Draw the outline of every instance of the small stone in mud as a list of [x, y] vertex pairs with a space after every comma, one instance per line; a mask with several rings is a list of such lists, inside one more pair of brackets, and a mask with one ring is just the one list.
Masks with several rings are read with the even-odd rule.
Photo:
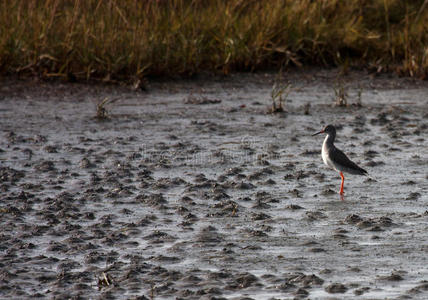
[[248, 202], [253, 200], [249, 197], [242, 197], [237, 200], [241, 201]]
[[302, 193], [298, 190], [296, 189], [292, 189], [294, 190], [290, 190], [289, 193], [298, 198], [301, 198], [302, 197]]
[[208, 278], [214, 280], [221, 280], [226, 279], [232, 277], [232, 274], [227, 272], [226, 270], [222, 270], [224, 271], [215, 272], [211, 272], [208, 274]]
[[301, 245], [306, 247], [311, 246], [317, 245], [320, 244], [313, 240], [309, 240], [311, 241], [303, 242]]
[[238, 167], [232, 167], [234, 168], [230, 168], [227, 172], [226, 175], [230, 175], [229, 176], [233, 175], [237, 175], [241, 173], [242, 173], [243, 169], [242, 171], [242, 168]]
[[264, 175], [262, 171], [256, 171], [258, 172], [254, 172], [254, 173], [247, 176], [247, 179], [251, 181], [258, 179]]
[[348, 289], [347, 287], [340, 283], [335, 283], [331, 284], [326, 287], [325, 286], [325, 291], [329, 293], [345, 293]]
[[45, 172], [51, 171], [55, 169], [55, 166], [53, 161], [43, 161], [33, 167], [38, 171]]
[[56, 150], [58, 150], [56, 146], [50, 145], [48, 145], [44, 147], [44, 150], [49, 153], [55, 153], [59, 152]]
[[378, 224], [386, 227], [389, 227], [393, 225], [395, 225], [392, 221], [392, 219], [388, 217], [384, 216], [381, 217], [376, 220], [377, 225]]
[[174, 241], [176, 238], [164, 232], [158, 230], [154, 230], [152, 233], [144, 237], [145, 239], [152, 240], [157, 243], [165, 241]]
[[180, 206], [176, 209], [177, 213], [178, 213], [182, 215], [183, 214], [188, 213], [189, 210], [186, 208], [182, 206]]
[[424, 292], [428, 292], [428, 281], [424, 280], [417, 286], [409, 290], [409, 293], [416, 294], [422, 293]]
[[252, 285], [257, 282], [258, 282], [258, 278], [254, 275], [249, 273], [243, 273], [245, 274], [240, 274], [235, 280], [237, 284], [238, 282], [239, 288], [246, 288]]
[[301, 274], [297, 274], [297, 276], [295, 275], [294, 274], [290, 280], [290, 282], [295, 283], [300, 283], [304, 285], [305, 287], [309, 287], [315, 285], [322, 285], [324, 282], [324, 280], [314, 274], [309, 275]]
[[307, 172], [302, 171], [304, 170], [300, 170], [296, 172], [295, 173], [295, 179], [298, 180], [303, 179], [309, 177], [309, 173]]
[[306, 212], [306, 215], [308, 219], [313, 220], [317, 220], [327, 218], [327, 216], [323, 213], [319, 211], [310, 211]]
[[296, 204], [290, 204], [286, 206], [285, 205], [285, 209], [294, 210], [298, 210], [305, 209], [301, 206]]
[[273, 179], [269, 179], [267, 180], [262, 184], [267, 185], [275, 185], [276, 183]]
[[420, 198], [421, 196], [421, 194], [417, 192], [413, 192], [409, 194], [406, 198], [406, 200], [416, 200]]
[[282, 178], [286, 181], [292, 179], [294, 179], [294, 175], [292, 174], [287, 174]]
[[359, 216], [355, 214], [350, 214], [352, 215], [348, 215], [345, 219], [345, 222], [349, 224], [355, 224], [363, 220], [362, 219], [360, 216]]
[[370, 290], [370, 288], [368, 287], [364, 287], [362, 288], [361, 288], [354, 290], [354, 294], [358, 296], [361, 295]]
[[305, 150], [304, 152], [300, 153], [301, 156], [311, 156], [318, 155], [320, 154], [320, 150], [307, 150], [309, 149]]
[[338, 228], [334, 230], [335, 233], [340, 234], [345, 234], [349, 232], [349, 231], [346, 230], [342, 228]]
[[220, 182], [225, 182], [227, 180], [227, 176], [223, 175], [219, 175], [217, 178], [217, 181]]
[[188, 196], [183, 196], [180, 200], [180, 201], [189, 205], [195, 205], [195, 202]]
[[198, 217], [191, 213], [189, 213], [185, 215], [184, 214], [183, 218], [188, 221], [193, 221], [193, 222], [198, 220]]
[[416, 183], [416, 182], [412, 180], [409, 180], [403, 183], [406, 185], [415, 185]]
[[365, 157], [372, 159], [373, 158], [379, 155], [379, 152], [373, 150], [369, 150], [364, 153]]
[[268, 166], [270, 165], [269, 161], [268, 161], [261, 156], [258, 156], [257, 159], [257, 164], [263, 166]]
[[207, 105], [205, 104], [217, 104], [222, 102], [222, 100], [220, 99], [212, 99], [205, 96], [196, 96], [192, 94], [191, 94], [184, 98], [183, 101], [186, 104]]
[[25, 174], [23, 171], [19, 171], [11, 168], [9, 167], [0, 167], [0, 183], [5, 182], [15, 183], [25, 176]]
[[353, 266], [355, 267], [350, 267], [349, 266], [348, 271], [353, 272], [357, 272], [357, 273], [361, 272], [361, 269], [357, 267]]
[[22, 216], [23, 214], [20, 209], [14, 206], [9, 206], [5, 208], [3, 208], [1, 209], [1, 213], [6, 213], [16, 217]]
[[365, 165], [369, 167], [373, 167], [382, 165], [386, 164], [382, 161], [368, 161]]
[[260, 230], [250, 229], [246, 229], [248, 230], [244, 230], [251, 236], [258, 237], [267, 237], [268, 235], [264, 232]]
[[385, 276], [381, 276], [377, 277], [381, 280], [394, 281], [401, 281], [405, 279], [400, 275], [401, 274], [395, 273], [394, 272], [389, 275]]
[[294, 294], [297, 296], [305, 296], [303, 297], [307, 298], [305, 297], [309, 295], [309, 292], [303, 288], [299, 288]]
[[277, 288], [282, 291], [289, 291], [291, 289], [295, 289], [297, 286], [289, 282], [285, 282], [285, 283], [280, 284]]
[[385, 112], [381, 112], [374, 118], [370, 120], [370, 123], [373, 125], [384, 125], [390, 122], [391, 121], [387, 118], [388, 114]]
[[167, 202], [164, 197], [163, 194], [159, 193], [155, 194], [149, 194], [151, 195], [142, 194], [138, 195], [135, 199], [135, 200], [140, 201], [147, 204], [152, 207], [155, 207], [160, 209], [164, 209], [167, 207], [163, 204], [166, 204]]
[[236, 213], [238, 210], [238, 205], [236, 202], [229, 200], [225, 200], [227, 201], [222, 201], [213, 205], [212, 207], [215, 208], [221, 208], [225, 214], [229, 212], [230, 213]]
[[367, 231], [376, 232], [380, 232], [384, 231], [380, 226], [376, 225], [372, 227], [371, 226], [368, 230], [367, 228]]
[[260, 191], [255, 194], [255, 199], [258, 200], [266, 200], [270, 198], [271, 198], [271, 194], [265, 191]]
[[251, 218], [253, 220], [260, 220], [271, 219], [271, 216], [263, 213], [254, 213]]
[[45, 143], [47, 140], [48, 139], [44, 136], [39, 134], [37, 135], [36, 135], [30, 139], [35, 143]]
[[207, 226], [201, 230], [197, 237], [197, 241], [199, 242], [206, 243], [217, 243], [217, 244], [223, 241], [223, 239], [224, 239], [222, 235], [218, 233], [216, 228], [212, 226]]
[[80, 163], [80, 167], [84, 169], [93, 168], [95, 165], [93, 163], [92, 164], [88, 158], [84, 157], [81, 161]]
[[362, 229], [371, 227], [375, 224], [370, 220], [363, 220], [359, 222], [355, 225], [359, 228]]
[[258, 201], [252, 206], [252, 208], [261, 209], [269, 209], [271, 206], [269, 204], [265, 203], [260, 200], [256, 200]]
[[327, 196], [329, 195], [333, 195], [337, 193], [331, 189], [328, 188], [328, 189], [323, 190], [321, 193], [321, 195]]
[[312, 248], [308, 250], [310, 251], [308, 252], [319, 253], [326, 252], [326, 250], [322, 248]]
[[177, 257], [173, 256], [157, 255], [159, 256], [154, 257], [153, 260], [158, 261], [164, 263], [176, 263], [180, 261], [181, 259]]
[[106, 257], [104, 253], [100, 253], [96, 251], [92, 251], [94, 252], [91, 252], [87, 255], [86, 256], [84, 261], [88, 264], [94, 264], [99, 263], [103, 261], [105, 261]]
[[221, 189], [218, 189], [214, 191], [214, 200], [218, 201], [226, 199], [229, 199], [230, 197], [225, 191]]
[[244, 182], [242, 182], [234, 184], [234, 186], [235, 188], [243, 190], [253, 189], [256, 187], [253, 184]]

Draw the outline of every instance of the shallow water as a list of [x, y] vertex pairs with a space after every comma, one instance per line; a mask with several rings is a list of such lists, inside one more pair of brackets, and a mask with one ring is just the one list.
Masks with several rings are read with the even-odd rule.
[[[156, 299], [241, 298], [245, 296], [257, 299], [286, 298], [311, 298], [370, 299], [399, 298], [426, 299], [428, 292], [427, 246], [428, 214], [427, 208], [428, 172], [428, 107], [426, 82], [354, 73], [344, 77], [348, 90], [348, 107], [333, 107], [335, 71], [310, 71], [287, 75], [292, 87], [286, 103], [286, 114], [266, 114], [274, 74], [238, 75], [223, 79], [151, 83], [148, 92], [135, 92], [123, 87], [5, 81], [0, 88], [0, 167], [1, 257], [0, 298], [57, 297], [110, 298], [143, 296]], [[322, 164], [320, 151], [323, 138], [309, 136], [328, 123], [340, 125], [336, 145], [370, 173], [370, 177], [345, 175], [345, 202], [339, 196], [340, 176]], [[95, 118], [96, 104], [106, 97], [121, 99], [108, 107], [109, 119], [101, 122]], [[360, 89], [362, 106], [355, 105]], [[309, 114], [305, 114], [306, 103], [310, 103]]]

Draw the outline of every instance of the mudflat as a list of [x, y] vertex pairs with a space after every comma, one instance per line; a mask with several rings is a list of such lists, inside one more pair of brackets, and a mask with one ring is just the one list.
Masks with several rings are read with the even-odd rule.
[[[338, 71], [312, 70], [287, 73], [284, 78], [290, 85], [282, 113], [269, 113], [275, 74], [238, 74], [223, 78], [150, 82], [146, 92], [118, 86], [3, 80], [0, 86], [0, 273], [0, 298], [143, 299], [275, 299], [283, 298], [392, 299], [426, 299], [428, 294], [428, 82], [383, 75], [373, 76], [363, 72], [352, 72], [341, 79], [347, 93], [345, 106], [335, 105]], [[324, 165], [321, 158], [322, 137], [310, 136], [330, 122], [338, 127], [336, 145], [369, 173], [369, 177], [345, 175], [345, 201], [338, 195], [340, 176]], [[115, 101], [105, 107], [107, 118], [96, 118], [97, 105], [106, 97]]]

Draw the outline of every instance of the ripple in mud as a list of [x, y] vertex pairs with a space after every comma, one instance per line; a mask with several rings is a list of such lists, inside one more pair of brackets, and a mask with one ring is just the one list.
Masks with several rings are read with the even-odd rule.
[[305, 209], [301, 206], [296, 204], [290, 204], [288, 205], [284, 208], [291, 210], [298, 210]]
[[[393, 281], [401, 281], [405, 279], [399, 274], [399, 272], [392, 272], [390, 275], [384, 276], [378, 276], [379, 281], [380, 280]], [[404, 273], [402, 272], [400, 272], [400, 273]]]
[[369, 231], [384, 231], [385, 228], [394, 227], [398, 224], [394, 224], [390, 218], [384, 216], [376, 218], [368, 218], [364, 219], [359, 216], [354, 214], [355, 215], [349, 215], [345, 218], [345, 222], [354, 225], [360, 229], [365, 229]]
[[11, 183], [15, 183], [17, 182], [25, 176], [25, 172], [14, 169], [9, 167], [5, 167], [1, 166], [0, 169], [0, 183], [6, 183], [4, 182]]
[[139, 195], [134, 199], [138, 202], [142, 202], [154, 208], [161, 209], [167, 209], [166, 203], [167, 204], [168, 203], [161, 192], [156, 194], [141, 194]]
[[317, 276], [313, 274], [309, 275], [303, 274], [294, 274], [288, 276], [288, 281], [295, 284], [300, 284], [304, 286], [305, 287], [310, 287], [314, 285], [322, 285], [324, 282], [324, 280]]
[[232, 289], [230, 290], [249, 288], [247, 287], [258, 285], [259, 279], [254, 275], [250, 273], [246, 272], [246, 273], [239, 274], [234, 277], [232, 281], [227, 284], [226, 289]]
[[327, 217], [323, 212], [319, 211], [309, 211], [305, 213], [308, 220], [309, 220], [313, 221], [327, 218]]
[[53, 161], [41, 161], [34, 166], [35, 170], [42, 172], [47, 172], [56, 170], [55, 169], [55, 165]]
[[196, 237], [196, 242], [201, 243], [203, 243], [207, 245], [216, 245], [221, 242], [225, 240], [222, 234], [218, 233], [216, 228], [212, 226], [207, 226], [209, 227], [202, 228]]
[[409, 291], [410, 294], [423, 294], [428, 291], [428, 281], [425, 281], [410, 290]]
[[344, 293], [349, 289], [346, 286], [340, 283], [333, 283], [325, 287], [325, 291], [329, 293]]
[[144, 238], [153, 241], [151, 242], [156, 244], [158, 243], [171, 242], [172, 242], [176, 240], [176, 238], [168, 234], [168, 233], [156, 230], [150, 234], [144, 237]]

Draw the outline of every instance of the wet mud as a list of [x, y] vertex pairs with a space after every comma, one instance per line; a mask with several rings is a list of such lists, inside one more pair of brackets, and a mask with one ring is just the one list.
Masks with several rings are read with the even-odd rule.
[[[427, 82], [355, 72], [344, 77], [348, 106], [334, 106], [334, 88], [338, 72], [332, 70], [299, 72], [286, 75], [292, 88], [284, 104], [285, 112], [269, 114], [271, 88], [275, 79], [275, 74], [235, 75], [230, 77], [150, 83], [147, 91], [133, 91], [126, 87], [3, 80], [0, 87], [0, 224], [0, 298], [105, 299], [355, 299], [426, 299], [428, 295], [428, 86]], [[370, 173], [369, 177], [345, 175], [345, 200], [339, 198], [340, 176], [323, 165], [320, 155], [322, 136], [310, 136], [329, 123], [338, 125], [336, 145]], [[119, 100], [106, 107], [107, 119], [96, 118], [97, 104], [107, 97]]]

